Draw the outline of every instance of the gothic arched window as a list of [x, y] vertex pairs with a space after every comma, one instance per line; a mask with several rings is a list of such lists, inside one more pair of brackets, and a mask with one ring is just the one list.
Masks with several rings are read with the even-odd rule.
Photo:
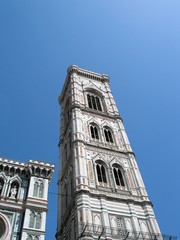
[[33, 212], [31, 212], [30, 217], [29, 226], [30, 228], [34, 228], [35, 220], [35, 213]]
[[125, 183], [121, 168], [119, 167], [121, 166], [115, 165], [113, 167], [113, 172], [116, 185], [119, 186], [125, 187]]
[[41, 214], [39, 213], [37, 213], [36, 218], [36, 223], [35, 227], [36, 229], [40, 229], [41, 225]]
[[87, 95], [88, 107], [91, 109], [93, 109], [98, 111], [102, 111], [101, 101], [99, 97], [91, 93], [88, 93]]
[[34, 228], [39, 229], [41, 228], [41, 215], [42, 214], [38, 213], [31, 212], [30, 216], [29, 225], [30, 228]]
[[39, 187], [39, 198], [42, 198], [43, 196], [43, 190], [44, 186], [42, 182]]
[[94, 139], [99, 140], [98, 128], [94, 125], [92, 125], [90, 126], [91, 138]]
[[43, 198], [44, 185], [43, 182], [36, 181], [34, 184], [34, 188], [33, 195], [34, 197]]
[[113, 139], [111, 130], [110, 129], [105, 127], [104, 129], [104, 133], [106, 142], [111, 143], [113, 143]]
[[38, 191], [38, 182], [35, 182], [34, 186], [34, 190], [33, 195], [35, 197], [37, 197]]
[[0, 196], [1, 194], [3, 189], [4, 183], [4, 181], [1, 177], [0, 180]]
[[105, 184], [105, 185], [107, 184], [107, 180], [106, 171], [104, 164], [100, 161], [96, 162], [96, 170], [98, 182], [101, 184]]

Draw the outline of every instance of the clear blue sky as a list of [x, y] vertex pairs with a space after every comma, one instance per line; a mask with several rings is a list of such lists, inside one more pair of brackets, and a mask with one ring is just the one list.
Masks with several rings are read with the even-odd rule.
[[[126, 129], [150, 198], [154, 205], [154, 210], [162, 233], [173, 234], [180, 236], [180, 159], [179, 155], [180, 145], [180, 0], [39, 0], [0, 0], [0, 7], [0, 156], [25, 161], [32, 158], [56, 163], [56, 170], [49, 191], [57, 193], [58, 149], [60, 111], [58, 100], [65, 78], [67, 67], [73, 64], [92, 71], [108, 74], [111, 80], [111, 88]], [[57, 195], [49, 195], [49, 210], [47, 218], [46, 235], [46, 240], [53, 240], [56, 232]]]

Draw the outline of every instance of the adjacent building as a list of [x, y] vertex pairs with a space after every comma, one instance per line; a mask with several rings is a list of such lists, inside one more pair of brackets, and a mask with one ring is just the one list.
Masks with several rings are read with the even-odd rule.
[[91, 72], [72, 65], [67, 69], [67, 76], [59, 100], [61, 108], [59, 155], [58, 206], [58, 214], [56, 238], [59, 240], [63, 239], [68, 240], [84, 239], [88, 240], [97, 239], [156, 239], [161, 236], [159, 227], [150, 201], [145, 187], [133, 152], [126, 133], [121, 116], [120, 116], [110, 88], [110, 81], [108, 75]]
[[46, 215], [48, 210], [47, 205], [48, 189], [54, 170], [54, 164], [49, 163], [41, 161], [30, 159], [28, 163], [18, 161], [4, 158], [0, 158], [0, 240], [45, 240], [45, 233]]

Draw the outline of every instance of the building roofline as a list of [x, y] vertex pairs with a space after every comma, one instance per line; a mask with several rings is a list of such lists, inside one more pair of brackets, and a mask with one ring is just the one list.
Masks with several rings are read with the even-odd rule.
[[17, 160], [10, 159], [8, 158], [0, 157], [0, 163], [7, 164], [9, 164], [13, 166], [29, 167], [31, 165], [37, 165], [50, 168], [54, 168], [55, 166], [55, 164], [53, 163], [51, 163], [43, 161], [33, 159], [29, 159], [29, 162], [25, 162]]

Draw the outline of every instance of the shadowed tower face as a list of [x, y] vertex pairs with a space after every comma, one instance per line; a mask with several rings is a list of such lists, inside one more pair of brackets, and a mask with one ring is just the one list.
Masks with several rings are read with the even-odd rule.
[[119, 239], [138, 239], [137, 235], [145, 239], [155, 239], [155, 235], [159, 234], [160, 232], [152, 207], [152, 204], [149, 199], [124, 127], [109, 86], [110, 82], [107, 75], [95, 73], [82, 69], [76, 66], [70, 66], [67, 71], [67, 75], [62, 92], [59, 98], [59, 102], [61, 107], [59, 154], [58, 206], [57, 239]]

